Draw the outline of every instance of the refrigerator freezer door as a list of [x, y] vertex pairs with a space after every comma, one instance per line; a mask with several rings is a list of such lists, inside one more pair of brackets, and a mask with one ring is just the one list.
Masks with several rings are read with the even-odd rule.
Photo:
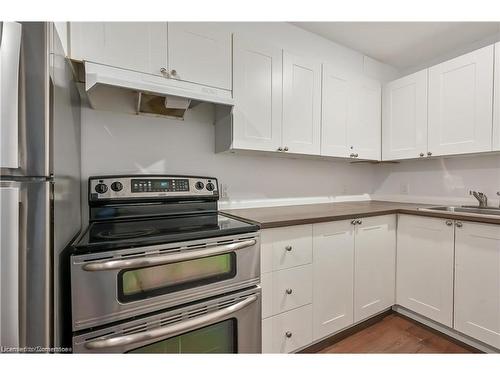
[[22, 25], [14, 22], [1, 22], [0, 25], [0, 168], [19, 168], [18, 130], [18, 103], [19, 71]]
[[[51, 222], [50, 197], [52, 193], [52, 182], [34, 180], [21, 182], [2, 180], [0, 184], [2, 191], [2, 256], [7, 253], [12, 256], [11, 252], [17, 252], [19, 266], [10, 268], [8, 272], [4, 273], [4, 264], [2, 264], [2, 293], [7, 289], [4, 283], [4, 275], [11, 277], [19, 281], [17, 297], [18, 295], [19, 346], [35, 346], [48, 347], [52, 345], [53, 339], [53, 317], [52, 306], [53, 302], [52, 279]], [[17, 237], [17, 245], [10, 239], [10, 247], [4, 247], [3, 231], [5, 226], [11, 238]], [[5, 214], [5, 218], [8, 222], [4, 224], [4, 199], [10, 208]], [[14, 205], [17, 209], [18, 217], [14, 212]], [[2, 309], [4, 308], [2, 294]], [[2, 321], [2, 332], [4, 327]], [[13, 233], [17, 230], [17, 234]]]
[[0, 188], [0, 299], [0, 345], [4, 347], [19, 347], [19, 260], [18, 256], [19, 236], [19, 187], [13, 186], [4, 186]]

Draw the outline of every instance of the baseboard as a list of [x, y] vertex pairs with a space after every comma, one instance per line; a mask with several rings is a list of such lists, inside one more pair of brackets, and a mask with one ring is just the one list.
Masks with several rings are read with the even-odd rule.
[[392, 306], [392, 311], [409, 318], [425, 326], [446, 336], [456, 342], [484, 353], [500, 353], [500, 350], [499, 350], [458, 332], [450, 328], [411, 311], [399, 305]]

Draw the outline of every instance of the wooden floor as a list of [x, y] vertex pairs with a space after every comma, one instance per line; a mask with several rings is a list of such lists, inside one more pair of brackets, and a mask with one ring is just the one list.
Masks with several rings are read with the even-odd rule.
[[396, 314], [392, 314], [385, 317], [380, 321], [321, 350], [317, 353], [472, 353], [474, 349], [461, 346], [442, 335], [411, 320]]

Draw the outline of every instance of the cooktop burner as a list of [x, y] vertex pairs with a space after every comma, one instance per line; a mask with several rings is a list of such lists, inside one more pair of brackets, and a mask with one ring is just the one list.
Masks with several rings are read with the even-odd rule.
[[98, 251], [131, 247], [135, 247], [213, 237], [251, 232], [259, 229], [258, 225], [249, 223], [216, 213], [208, 214], [184, 215], [155, 218], [95, 222], [91, 224], [75, 246], [78, 252]]

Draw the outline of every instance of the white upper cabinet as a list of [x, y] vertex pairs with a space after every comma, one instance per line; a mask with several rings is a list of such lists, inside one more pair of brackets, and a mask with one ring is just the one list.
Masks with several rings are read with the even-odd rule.
[[330, 65], [323, 64], [322, 81], [322, 106], [321, 129], [321, 155], [339, 157], [348, 157], [352, 152], [348, 143], [349, 135], [350, 118], [349, 113], [352, 81], [353, 79], [352, 75], [343, 70]]
[[391, 82], [384, 85], [382, 99], [382, 160], [388, 160], [407, 159], [419, 157], [423, 157], [427, 155], [427, 127], [428, 71], [426, 69]]
[[359, 77], [354, 83], [352, 97], [352, 104], [349, 115], [352, 120], [349, 127], [348, 142], [356, 158], [372, 160], [380, 160], [381, 156], [381, 86], [380, 82], [364, 77]]
[[317, 224], [313, 224], [313, 339], [318, 340], [353, 324], [354, 263], [354, 225], [351, 224], [351, 220], [343, 220], [334, 222]]
[[233, 110], [233, 135], [232, 148], [266, 151], [276, 151], [281, 147], [282, 131], [282, 49], [269, 46], [235, 35], [233, 41], [233, 96], [236, 104]]
[[168, 27], [168, 63], [171, 77], [177, 79], [228, 90], [231, 90], [231, 33], [229, 29], [218, 23], [202, 22], [169, 22]]
[[491, 45], [429, 68], [429, 88], [428, 127], [429, 131], [428, 148], [432, 156], [490, 151], [492, 147], [492, 123], [493, 77], [494, 47]]
[[494, 51], [495, 55], [494, 70], [494, 97], [493, 122], [493, 150], [496, 151], [500, 150], [500, 42], [495, 44]]
[[292, 153], [296, 153], [316, 155], [320, 155], [321, 128], [320, 130], [321, 102], [321, 64], [313, 60], [293, 55], [285, 51], [283, 57], [283, 149]]
[[454, 329], [500, 349], [500, 226], [463, 222], [461, 226], [456, 226], [455, 243], [455, 290]]
[[395, 297], [395, 286], [396, 238], [396, 215], [387, 215], [360, 219], [355, 229], [354, 284], [354, 322], [360, 321], [376, 314], [394, 305]]
[[379, 82], [324, 63], [322, 79], [322, 113], [321, 156], [350, 157], [363, 159], [380, 160], [381, 124], [381, 87]]
[[452, 327], [453, 311], [453, 283], [454, 261], [454, 232], [453, 221], [449, 220], [407, 215], [399, 215], [397, 234], [397, 263], [396, 300], [398, 304], [446, 326]]
[[71, 43], [70, 47], [72, 59], [88, 61], [156, 75], [162, 75], [162, 68], [167, 70], [167, 23], [157, 22], [71, 22], [70, 27]]

